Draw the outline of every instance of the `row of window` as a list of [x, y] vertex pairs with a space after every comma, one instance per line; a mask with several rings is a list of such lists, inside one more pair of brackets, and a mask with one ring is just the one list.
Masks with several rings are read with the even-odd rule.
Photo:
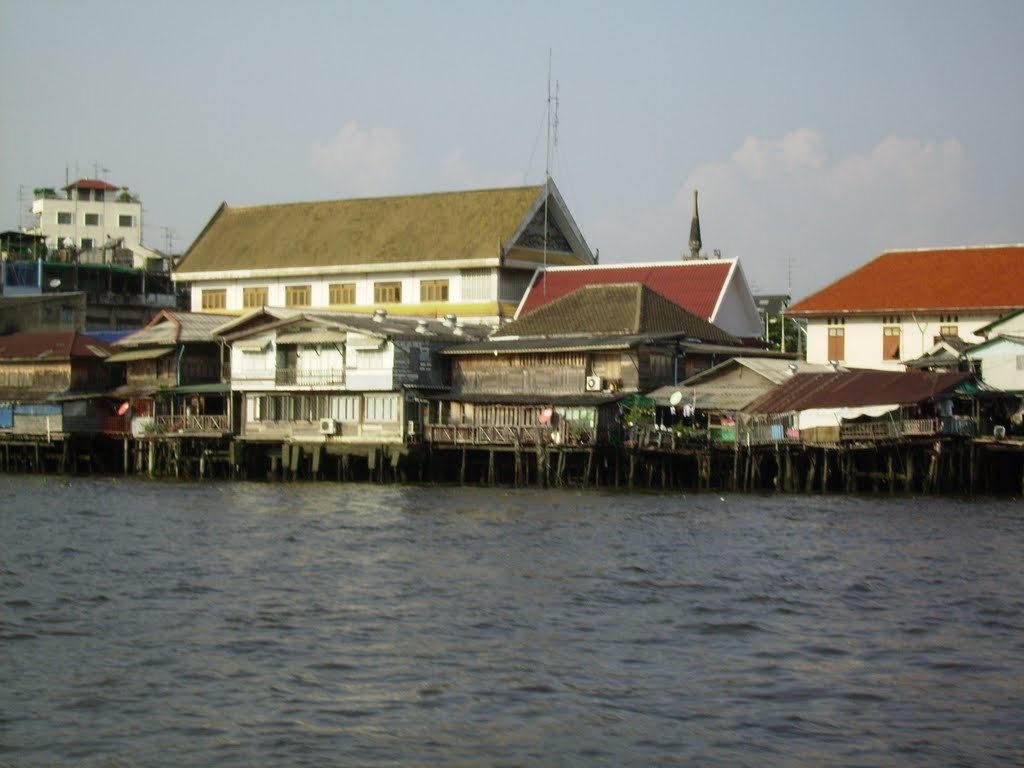
[[[883, 326], [882, 333], [882, 360], [900, 360], [900, 350], [901, 330], [899, 326]], [[841, 326], [829, 326], [828, 331], [828, 346], [827, 355], [829, 360], [845, 360], [845, 328]], [[958, 325], [941, 325], [938, 337], [934, 337], [933, 342], [938, 343], [943, 336], [958, 336]]]
[[[102, 216], [98, 213], [83, 213], [83, 222], [84, 226], [100, 226], [102, 223]], [[74, 222], [74, 214], [71, 212], [57, 212], [56, 217], [56, 223], [59, 225], [72, 225]], [[124, 228], [130, 228], [135, 226], [135, 217], [127, 214], [118, 214], [118, 226]]]
[[279, 394], [252, 396], [248, 398], [247, 411], [248, 419], [255, 422], [266, 421], [316, 421], [327, 417], [343, 422], [364, 422], [393, 423], [398, 421], [400, 416], [400, 399], [393, 394], [383, 393], [378, 395], [346, 396]]
[[[446, 279], [420, 280], [420, 301], [425, 303], [430, 302], [447, 302], [449, 298], [449, 281]], [[396, 304], [402, 302], [402, 282], [393, 281], [374, 283], [374, 304]], [[333, 306], [354, 305], [356, 301], [356, 283], [335, 283], [328, 286], [329, 304]], [[307, 285], [290, 285], [285, 287], [285, 307], [311, 307], [312, 286]], [[242, 304], [244, 309], [257, 308], [267, 305], [269, 296], [269, 288], [265, 286], [243, 288]], [[201, 293], [201, 307], [205, 310], [222, 310], [227, 308], [227, 289], [204, 289]]]

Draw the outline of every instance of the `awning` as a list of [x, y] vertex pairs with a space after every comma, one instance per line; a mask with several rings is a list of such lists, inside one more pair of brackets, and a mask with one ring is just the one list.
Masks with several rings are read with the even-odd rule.
[[228, 394], [230, 391], [230, 382], [217, 382], [211, 383], [188, 385], [184, 385], [165, 388], [162, 392], [178, 394]]
[[256, 339], [248, 339], [236, 341], [231, 344], [232, 348], [244, 352], [263, 352], [270, 345], [270, 338], [258, 338]]
[[174, 347], [163, 347], [161, 348], [153, 348], [132, 350], [116, 353], [107, 358], [105, 362], [109, 363], [134, 361], [160, 358], [173, 352]]
[[799, 412], [798, 419], [798, 428], [802, 430], [817, 427], [836, 426], [845, 421], [849, 421], [865, 416], [877, 418], [898, 409], [900, 404], [886, 404], [881, 405], [824, 409], [809, 409]]
[[277, 340], [277, 344], [343, 344], [346, 340], [347, 335], [345, 331], [341, 331], [326, 329], [311, 329], [313, 330], [298, 331], [291, 333], [283, 333], [278, 335]]

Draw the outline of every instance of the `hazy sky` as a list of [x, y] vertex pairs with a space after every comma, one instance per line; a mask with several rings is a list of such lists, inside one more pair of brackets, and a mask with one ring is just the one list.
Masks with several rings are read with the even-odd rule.
[[549, 169], [587, 241], [603, 263], [676, 260], [686, 250], [694, 188], [699, 189], [704, 249], [739, 258], [755, 289], [804, 297], [889, 248], [1024, 243], [1024, 1], [963, 1], [656, 2], [435, 0], [415, 2], [204, 0], [0, 0], [0, 229], [18, 228], [33, 188], [96, 175], [139, 193], [144, 205], [144, 240], [158, 249], [186, 250], [221, 202], [243, 205], [440, 191], [540, 183], [545, 172], [549, 57], [559, 96], [557, 138]]

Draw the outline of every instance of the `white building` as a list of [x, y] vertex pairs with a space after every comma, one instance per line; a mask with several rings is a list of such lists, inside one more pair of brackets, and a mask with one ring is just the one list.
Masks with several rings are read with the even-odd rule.
[[97, 179], [81, 179], [63, 187], [63, 196], [52, 188], [39, 188], [35, 190], [32, 212], [36, 217], [36, 228], [47, 240], [47, 246], [53, 250], [70, 249], [85, 251], [110, 247], [117, 243], [124, 248], [132, 250], [142, 244], [142, 204], [128, 190]]
[[980, 331], [1000, 318], [1024, 306], [1024, 245], [1011, 245], [901, 251], [890, 251], [789, 308], [786, 316], [807, 320], [807, 362], [825, 364], [833, 362], [849, 367], [904, 371], [906, 362], [922, 357], [944, 337], [957, 337], [970, 344], [984, 341]]
[[338, 309], [369, 313], [383, 307], [392, 316], [444, 317], [453, 313], [462, 319], [493, 324], [512, 316], [536, 269], [546, 264], [590, 265], [595, 260], [553, 183], [529, 187], [232, 208], [223, 204], [184, 255], [173, 276], [176, 281], [190, 285], [192, 311], [238, 314], [265, 306]]

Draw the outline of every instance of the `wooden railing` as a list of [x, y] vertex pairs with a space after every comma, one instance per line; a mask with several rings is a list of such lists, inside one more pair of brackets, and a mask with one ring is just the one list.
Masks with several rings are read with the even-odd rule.
[[102, 430], [104, 434], [117, 435], [130, 435], [132, 431], [130, 416], [108, 416], [103, 419]]
[[534, 446], [539, 444], [552, 442], [553, 428], [546, 426], [508, 426], [486, 425], [428, 425], [426, 429], [428, 441], [435, 444], [475, 446], [483, 445], [522, 446]]
[[154, 421], [156, 433], [221, 434], [229, 432], [229, 415], [178, 415], [176, 416], [156, 416]]

